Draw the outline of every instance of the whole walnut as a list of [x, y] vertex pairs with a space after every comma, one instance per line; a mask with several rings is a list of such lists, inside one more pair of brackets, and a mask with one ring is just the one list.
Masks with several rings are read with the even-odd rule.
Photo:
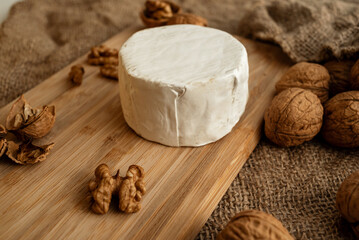
[[350, 81], [350, 73], [351, 69], [354, 64], [354, 61], [347, 60], [345, 61], [331, 61], [324, 64], [324, 65], [327, 69], [330, 75], [329, 88], [329, 92], [331, 96], [334, 96], [339, 93], [351, 90]]
[[254, 210], [246, 210], [241, 212], [232, 218], [225, 228], [221, 231], [217, 237], [217, 240], [240, 240], [244, 239], [253, 240], [294, 240], [294, 239], [280, 221], [271, 215], [260, 211]]
[[288, 88], [296, 88], [294, 87], [306, 89], [311, 91], [318, 96], [322, 103], [328, 99], [329, 95], [329, 84], [330, 76], [326, 68], [318, 64], [303, 62], [296, 64], [290, 68], [288, 70], [281, 78], [276, 84], [276, 89], [278, 93]]
[[355, 63], [351, 69], [350, 78], [351, 76], [350, 80], [351, 86], [351, 90], [359, 90], [359, 58]]
[[359, 239], [359, 225], [358, 227], [359, 219], [359, 171], [356, 171], [346, 178], [342, 183], [338, 190], [336, 197], [336, 206], [340, 213], [348, 222], [352, 224], [353, 230]]
[[351, 91], [338, 94], [329, 100], [324, 106], [324, 121], [322, 130], [322, 134], [325, 140], [329, 143], [334, 146], [343, 147], [359, 147], [359, 91]]
[[312, 139], [321, 129], [323, 116], [323, 108], [318, 97], [310, 91], [298, 88], [290, 88], [283, 91], [273, 98], [271, 105], [267, 110], [264, 117], [265, 123], [265, 134], [271, 141], [281, 146], [295, 146]]

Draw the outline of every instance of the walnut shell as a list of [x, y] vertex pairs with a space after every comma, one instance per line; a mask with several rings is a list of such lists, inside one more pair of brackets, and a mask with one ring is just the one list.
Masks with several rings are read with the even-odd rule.
[[42, 111], [38, 117], [35, 121], [29, 124], [18, 130], [18, 132], [22, 135], [32, 138], [40, 138], [46, 135], [52, 128], [55, 122], [55, 117], [56, 119], [55, 112], [55, 107], [53, 106], [44, 106]]
[[221, 231], [217, 237], [218, 240], [240, 240], [244, 239], [259, 240], [294, 240], [294, 239], [280, 221], [271, 215], [260, 211], [254, 210], [246, 210], [241, 212], [232, 218], [225, 228]]
[[41, 109], [37, 109], [33, 108], [28, 104], [23, 95], [12, 105], [12, 106], [6, 120], [6, 129], [14, 131], [22, 136], [30, 138], [40, 138], [46, 135], [52, 128], [54, 124], [55, 120], [55, 106], [45, 106]]
[[350, 73], [351, 69], [354, 64], [354, 61], [350, 61], [349, 60], [345, 61], [331, 61], [324, 64], [330, 75], [329, 88], [329, 92], [331, 96], [334, 96], [339, 93], [351, 90], [350, 83]]
[[2, 138], [6, 136], [7, 135], [7, 131], [5, 127], [4, 126], [0, 124], [0, 138]]
[[5, 139], [0, 139], [0, 157], [6, 152], [7, 148], [7, 140]]
[[283, 91], [273, 98], [271, 105], [267, 110], [264, 117], [265, 123], [265, 134], [271, 141], [281, 146], [295, 146], [312, 139], [320, 130], [322, 124], [323, 112], [323, 108], [318, 97], [310, 91], [298, 88], [290, 88]]
[[[158, 1], [160, 0], [150, 1], [149, 0], [145, 2], [146, 8], [141, 10], [140, 13], [140, 17], [142, 21], [145, 25], [147, 27], [154, 27], [166, 25], [166, 24], [171, 17], [175, 14], [180, 12], [181, 8], [176, 4], [169, 1]], [[156, 9], [158, 5], [168, 5], [170, 8], [170, 14], [162, 14], [165, 12], [160, 9]], [[154, 15], [153, 13], [158, 13]], [[155, 11], [158, 10], [160, 11]]]
[[325, 140], [329, 143], [334, 146], [343, 147], [359, 147], [359, 91], [351, 91], [338, 94], [329, 100], [324, 106], [324, 121], [322, 130], [322, 134]]
[[47, 145], [39, 146], [33, 145], [29, 140], [27, 143], [23, 143], [19, 145], [12, 141], [9, 141], [7, 150], [6, 154], [10, 159], [19, 164], [35, 164], [35, 163], [44, 161], [52, 148], [54, 146], [54, 142]]
[[359, 219], [359, 171], [356, 171], [346, 178], [342, 183], [337, 192], [336, 199], [336, 206], [340, 213], [347, 221], [353, 225], [353, 229], [356, 235], [359, 237], [358, 230], [359, 229], [354, 227], [359, 224]]
[[176, 14], [171, 18], [168, 20], [167, 25], [186, 24], [190, 24], [202, 26], [208, 26], [208, 24], [207, 20], [199, 16], [193, 14], [187, 13], [180, 13]]
[[351, 90], [359, 90], [359, 60], [357, 60], [351, 69], [350, 76], [350, 80]]
[[318, 64], [303, 62], [296, 64], [290, 68], [288, 70], [281, 78], [276, 84], [276, 89], [278, 93], [288, 88], [294, 88], [294, 87], [306, 89], [311, 91], [318, 96], [322, 103], [328, 99], [329, 95], [329, 84], [330, 76], [326, 68]]

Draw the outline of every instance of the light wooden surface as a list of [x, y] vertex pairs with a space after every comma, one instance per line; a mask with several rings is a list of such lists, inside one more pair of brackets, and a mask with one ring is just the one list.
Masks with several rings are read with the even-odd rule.
[[[83, 84], [75, 88], [66, 80], [71, 64], [25, 94], [26, 98], [32, 106], [51, 104], [56, 106], [57, 116], [54, 128], [41, 142], [55, 142], [55, 146], [46, 161], [35, 165], [24, 166], [18, 165], [5, 158], [0, 160], [0, 239], [192, 239], [196, 236], [259, 141], [262, 128], [263, 114], [274, 94], [274, 84], [290, 64], [289, 59], [276, 47], [239, 38], [246, 47], [249, 55], [250, 77], [250, 98], [244, 115], [231, 133], [215, 143], [196, 148], [187, 147], [177, 148], [168, 147], [144, 140], [135, 134], [125, 123], [121, 109], [117, 82], [99, 76], [99, 68], [87, 65], [85, 55], [74, 62], [85, 64], [85, 74]], [[94, 170], [101, 163], [107, 163], [114, 173], [118, 168], [123, 176], [129, 165], [138, 164], [145, 168], [147, 193], [143, 198], [142, 210], [134, 214], [119, 213], [116, 200], [106, 215], [96, 215], [90, 211], [90, 198], [87, 189], [87, 182], [94, 177]], [[136, 30], [132, 28], [122, 32], [107, 41], [105, 45], [118, 48]], [[11, 103], [0, 110], [0, 123], [4, 124]]]

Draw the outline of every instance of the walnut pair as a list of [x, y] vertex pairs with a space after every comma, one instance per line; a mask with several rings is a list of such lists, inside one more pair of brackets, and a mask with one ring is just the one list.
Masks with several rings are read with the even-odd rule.
[[131, 165], [128, 170], [125, 177], [119, 176], [119, 169], [115, 176], [111, 176], [111, 173], [108, 166], [106, 164], [102, 164], [97, 167], [95, 171], [95, 175], [96, 179], [90, 181], [88, 187], [93, 199], [93, 202], [91, 207], [94, 212], [100, 214], [105, 214], [109, 209], [111, 201], [113, 195], [118, 195], [119, 199], [119, 209], [126, 213], [133, 213], [138, 212], [141, 208], [141, 202], [142, 197], [146, 192], [144, 180], [143, 181], [145, 174], [143, 168], [137, 165]]

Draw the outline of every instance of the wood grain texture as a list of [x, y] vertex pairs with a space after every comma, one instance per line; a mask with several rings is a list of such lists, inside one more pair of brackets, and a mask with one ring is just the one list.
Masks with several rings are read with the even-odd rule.
[[[249, 85], [250, 96], [245, 113], [232, 132], [217, 142], [199, 148], [185, 147], [177, 148], [169, 147], [147, 141], [136, 135], [126, 124], [122, 114], [117, 82], [99, 76], [99, 67], [86, 65], [86, 55], [80, 58], [25, 94], [26, 98], [32, 106], [55, 105], [57, 118], [54, 127], [50, 133], [39, 142], [44, 143], [55, 142], [55, 146], [46, 161], [35, 165], [20, 166], [3, 157], [0, 162], [0, 239], [193, 239], [206, 221], [260, 139], [264, 112], [273, 97], [275, 83], [289, 66], [290, 61], [279, 48], [245, 39], [239, 38], [247, 49], [249, 57], [250, 75]], [[130, 164], [142, 165], [146, 172], [145, 182], [148, 190], [143, 199], [141, 211], [135, 214], [120, 213], [117, 207], [118, 201], [113, 201], [107, 214], [102, 216], [94, 214], [90, 211], [90, 198], [86, 185], [94, 176], [94, 170], [101, 163], [106, 163], [114, 172], [118, 168], [123, 176]], [[79, 63], [85, 66], [84, 82], [81, 86], [75, 87], [66, 79], [71, 66]], [[104, 43], [109, 46], [118, 48], [136, 29], [132, 28], [122, 32]], [[5, 123], [5, 119], [12, 103], [0, 109], [0, 123]]]

